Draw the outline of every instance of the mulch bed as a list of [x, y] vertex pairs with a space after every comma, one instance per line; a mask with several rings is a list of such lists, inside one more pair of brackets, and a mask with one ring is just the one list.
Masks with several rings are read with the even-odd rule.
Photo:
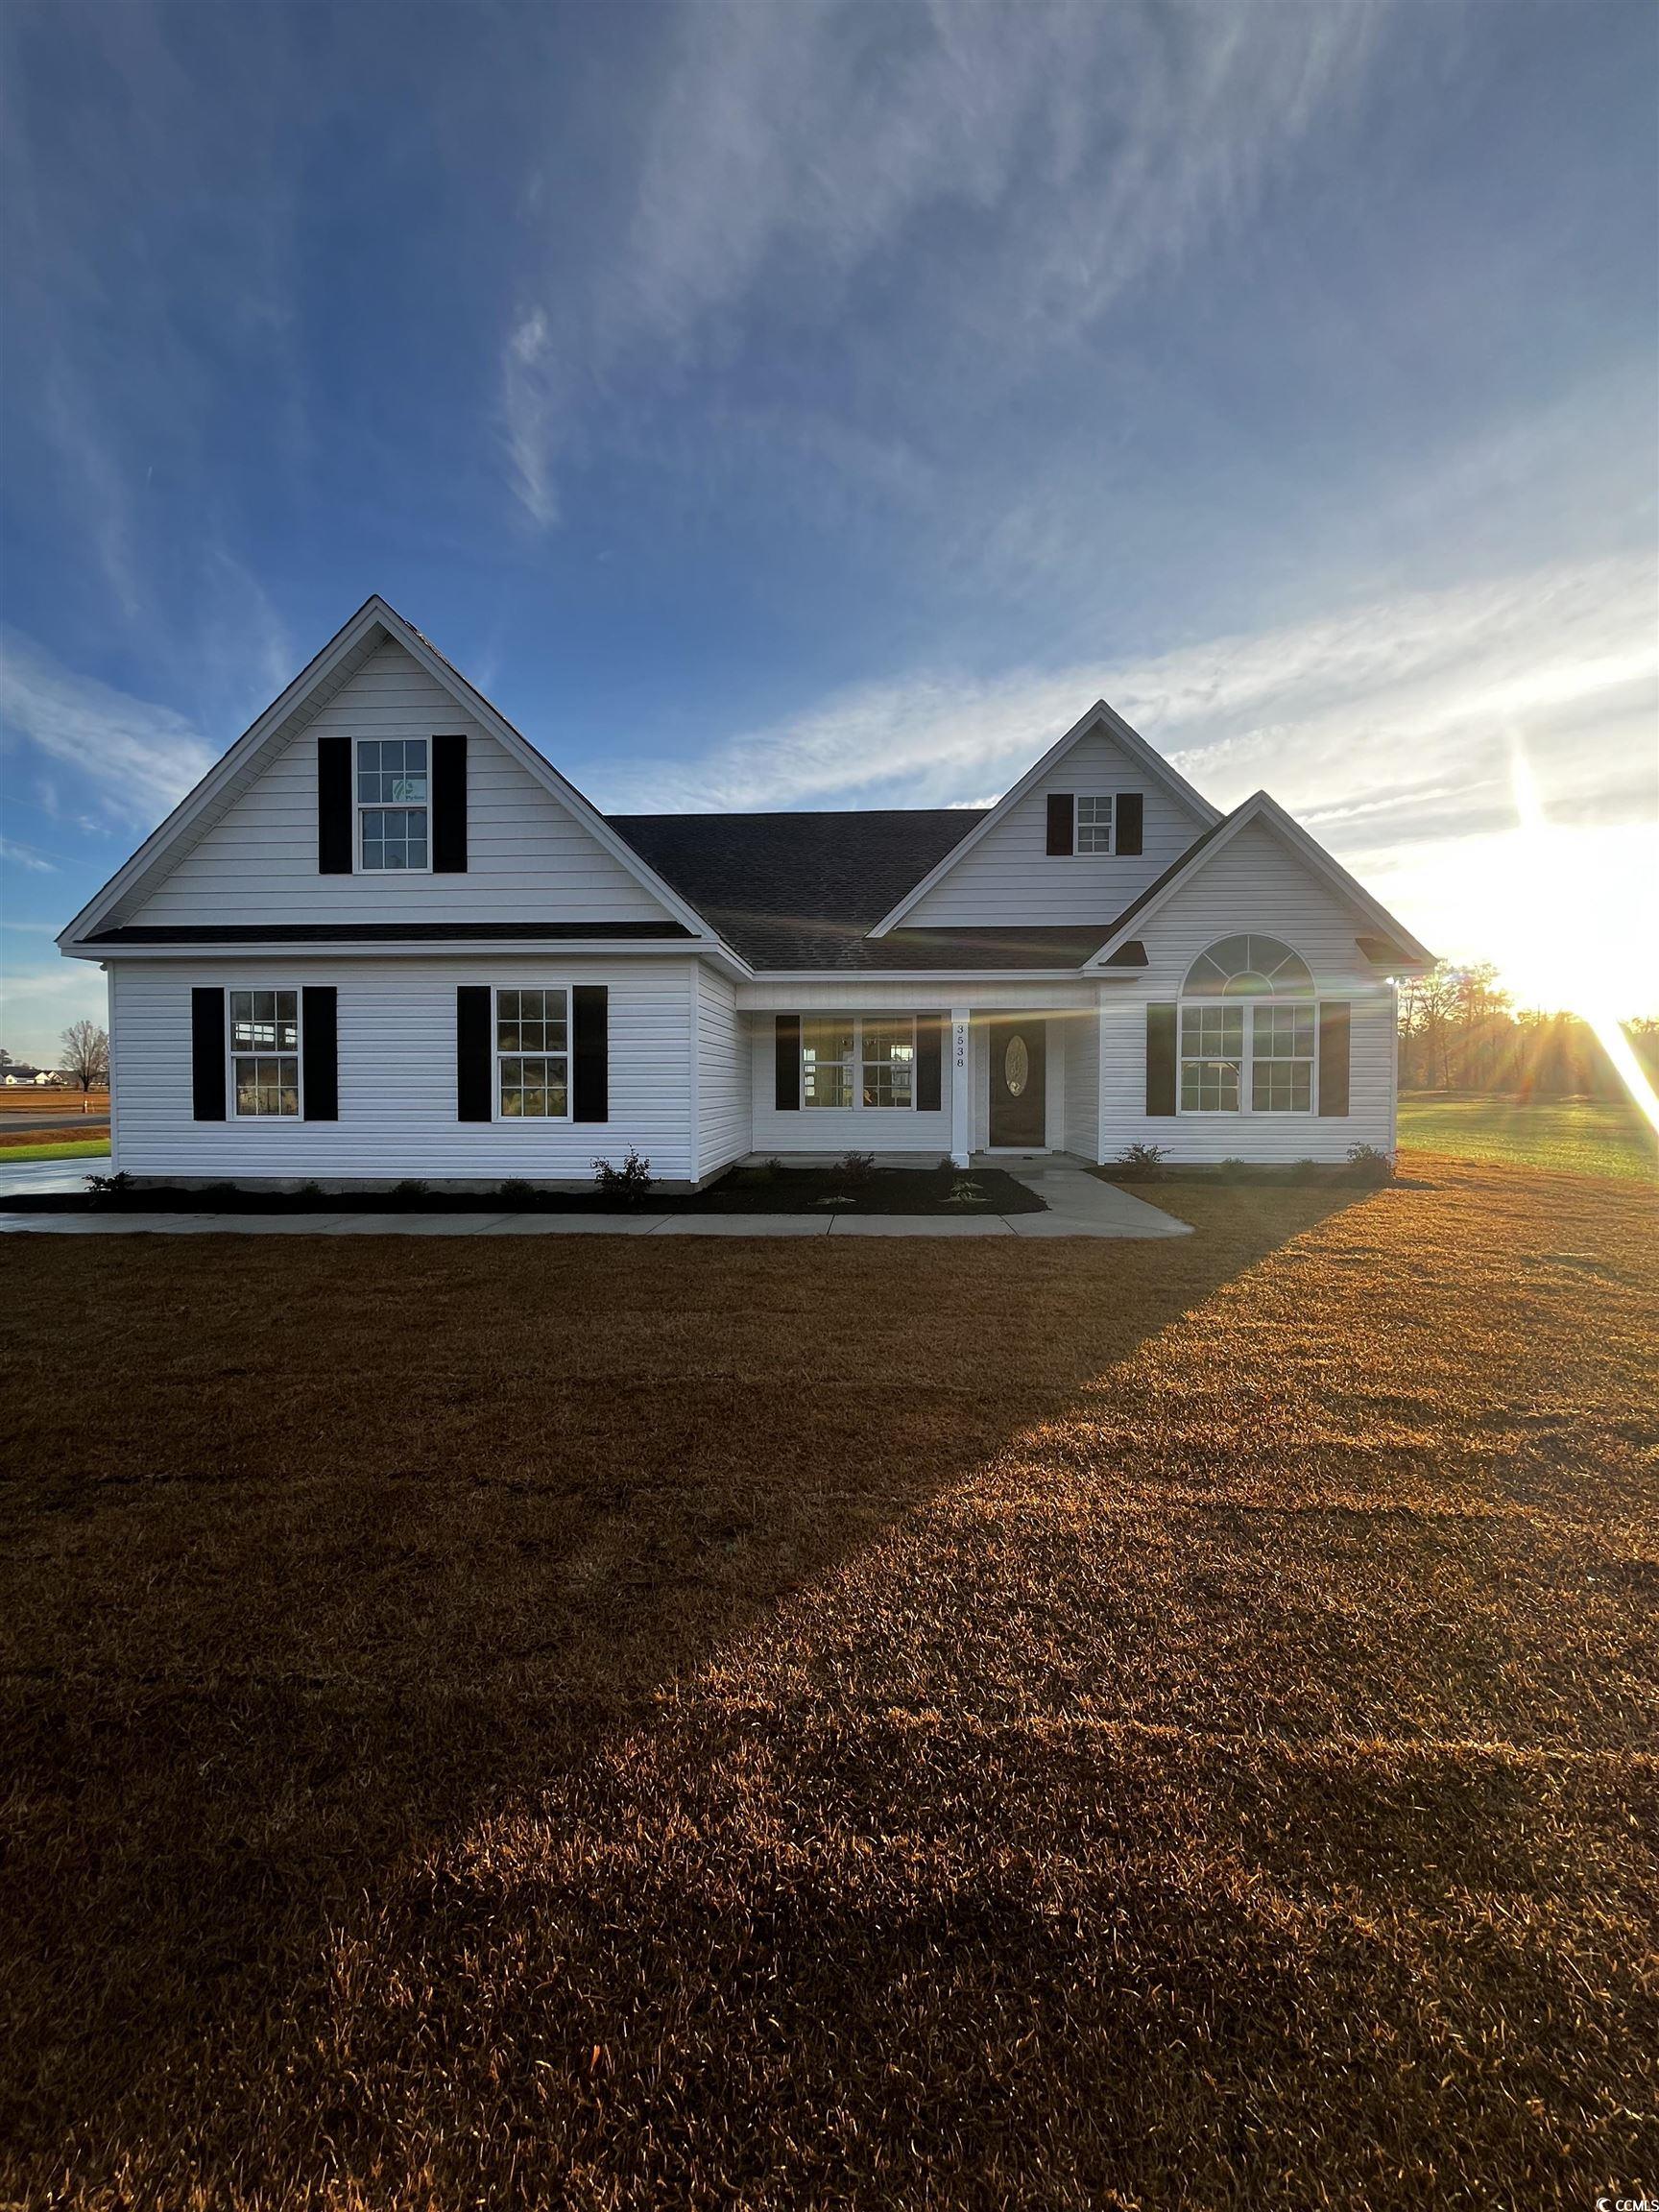
[[0, 1199], [0, 1211], [55, 1214], [103, 1212], [276, 1214], [445, 1213], [494, 1214], [505, 1212], [604, 1214], [634, 1211], [677, 1214], [814, 1214], [951, 1216], [1035, 1213], [1047, 1210], [1037, 1193], [1000, 1169], [877, 1168], [858, 1178], [831, 1168], [783, 1167], [777, 1170], [737, 1168], [700, 1192], [674, 1194], [650, 1190], [632, 1208], [599, 1192], [554, 1192], [504, 1186], [493, 1191], [432, 1191], [418, 1184], [390, 1191], [336, 1194], [240, 1190], [228, 1184], [202, 1189], [141, 1187], [103, 1193], [31, 1193]]

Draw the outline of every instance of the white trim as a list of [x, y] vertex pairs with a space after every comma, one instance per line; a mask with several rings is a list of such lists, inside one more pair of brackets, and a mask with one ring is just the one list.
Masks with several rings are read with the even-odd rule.
[[[230, 983], [223, 986], [225, 1048], [226, 1120], [236, 1123], [283, 1125], [305, 1120], [303, 1024], [303, 990], [300, 985], [266, 984], [252, 985]], [[234, 1041], [233, 998], [239, 994], [254, 997], [263, 991], [277, 997], [289, 992], [295, 998], [296, 1046], [292, 1054], [274, 1046], [269, 1053], [257, 1050], [238, 1052]], [[237, 1105], [236, 1063], [238, 1059], [291, 1058], [296, 1060], [296, 1085], [297, 1107], [295, 1115], [243, 1114]]]
[[[1106, 974], [1105, 963], [1120, 945], [1142, 936], [1148, 922], [1245, 828], [1259, 821], [1273, 831], [1338, 894], [1355, 905], [1375, 927], [1398, 943], [1407, 956], [1403, 966], [1431, 965], [1433, 956], [1265, 791], [1257, 791], [1226, 818], [1219, 829], [1179, 865], [1154, 896], [1132, 911], [1080, 971], [1091, 977]], [[1240, 922], [1238, 933], [1244, 933], [1250, 926]]]
[[[1177, 1118], [1214, 1122], [1259, 1118], [1277, 1122], [1319, 1118], [1321, 1012], [1326, 999], [1318, 994], [1279, 998], [1264, 995], [1229, 998], [1219, 996], [1177, 998], [1175, 1090]], [[1310, 1105], [1305, 1109], [1256, 1109], [1253, 1103], [1254, 1076], [1254, 1012], [1262, 1007], [1272, 1010], [1309, 1010], [1313, 1020], [1312, 1052], [1307, 1057], [1310, 1070]], [[1226, 1055], [1186, 1054], [1182, 1048], [1185, 1012], [1226, 1010], [1237, 1008], [1249, 1015], [1242, 1027], [1239, 1060], [1239, 1104], [1237, 1108], [1188, 1109], [1182, 1104], [1183, 1071], [1186, 1061], [1226, 1060]], [[1295, 1064], [1305, 1056], [1282, 1055], [1285, 1065]], [[1332, 1003], [1348, 1003], [1341, 994], [1332, 993]]]
[[[352, 737], [351, 742], [351, 781], [354, 820], [353, 873], [373, 877], [433, 874], [433, 783], [432, 736], [423, 739], [414, 740], [426, 748], [426, 766], [422, 776], [427, 785], [427, 798], [421, 802], [363, 802], [360, 797], [360, 754], [364, 745], [393, 742], [407, 744], [411, 739], [389, 740], [375, 737]], [[425, 817], [424, 845], [427, 858], [420, 869], [371, 869], [363, 858], [364, 817], [371, 812], [383, 815], [391, 812], [420, 813]]]
[[[799, 1110], [804, 1114], [846, 1112], [890, 1115], [920, 1112], [917, 1101], [918, 1079], [917, 1012], [899, 1008], [891, 1011], [848, 1008], [816, 1008], [792, 1010], [802, 1029], [799, 1058]], [[888, 1023], [908, 1022], [910, 1031], [911, 1097], [906, 1105], [868, 1106], [861, 1097], [864, 1086], [864, 1024], [866, 1020]], [[850, 1061], [825, 1064], [849, 1068], [851, 1096], [846, 1106], [826, 1106], [810, 1103], [806, 1097], [805, 1028], [809, 1021], [838, 1021], [845, 1018], [851, 1022], [853, 1049]]]
[[[502, 1127], [541, 1129], [572, 1124], [574, 1117], [574, 1018], [572, 985], [568, 980], [562, 982], [541, 981], [510, 985], [491, 984], [491, 1015], [492, 1124]], [[521, 995], [528, 990], [545, 995], [556, 992], [562, 994], [565, 1002], [565, 1045], [564, 1053], [516, 1051], [505, 1054], [499, 1045], [499, 997], [503, 988]], [[543, 1060], [564, 1057], [566, 1109], [562, 1115], [508, 1116], [501, 1111], [501, 1062], [505, 1058]]]
[[972, 1162], [972, 1018], [970, 1009], [962, 1005], [950, 1008], [950, 1066], [951, 1160], [956, 1167], [966, 1169]]
[[598, 810], [391, 606], [377, 594], [372, 596], [232, 746], [59, 935], [59, 949], [71, 952], [106, 920], [111, 909], [135, 890], [218, 799], [226, 798], [261, 752], [334, 677], [334, 690], [346, 680], [342, 666], [365, 647], [376, 629], [404, 648], [468, 716], [479, 723], [536, 781], [573, 814], [600, 846], [674, 918], [722, 954], [734, 958], [707, 922], [613, 830]]
[[[887, 935], [935, 885], [1003, 819], [1081, 739], [1097, 729], [1116, 741], [1145, 773], [1194, 812], [1205, 829], [1221, 821], [1222, 815], [1103, 700], [1098, 700], [996, 804], [984, 817], [867, 933], [876, 939]], [[1094, 853], [1080, 857], [1097, 859], [1107, 856]]]
[[[230, 959], [327, 959], [374, 957], [477, 958], [497, 955], [557, 958], [700, 956], [725, 963], [725, 949], [716, 942], [679, 939], [592, 940], [571, 939], [441, 939], [395, 941], [328, 939], [312, 941], [281, 940], [222, 944], [166, 943], [63, 947], [64, 955], [108, 964], [110, 960]], [[743, 969], [743, 980], [753, 980], [752, 972]]]

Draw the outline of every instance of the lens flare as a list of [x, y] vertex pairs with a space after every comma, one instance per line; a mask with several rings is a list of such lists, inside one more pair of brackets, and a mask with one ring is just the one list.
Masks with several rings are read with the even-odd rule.
[[[1577, 982], [1573, 1008], [1590, 1026], [1634, 1102], [1657, 1136], [1659, 1132], [1659, 1098], [1604, 994], [1598, 987], [1592, 974]], [[1511, 736], [1511, 778], [1519, 828], [1517, 833], [1528, 857], [1535, 863], [1529, 878], [1537, 883], [1549, 880], [1551, 848], [1556, 836], [1547, 820], [1533, 776], [1519, 736]]]

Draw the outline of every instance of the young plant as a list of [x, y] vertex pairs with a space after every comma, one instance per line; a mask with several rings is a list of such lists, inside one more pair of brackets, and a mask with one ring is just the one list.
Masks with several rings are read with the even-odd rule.
[[1362, 1184], [1382, 1186], [1393, 1180], [1396, 1167], [1392, 1157], [1385, 1149], [1362, 1142], [1349, 1147], [1346, 1155], [1352, 1179]]
[[421, 1179], [403, 1179], [394, 1186], [391, 1195], [394, 1199], [404, 1203], [417, 1202], [428, 1196], [428, 1183]]
[[1141, 1172], [1150, 1180], [1156, 1180], [1168, 1154], [1166, 1149], [1154, 1143], [1132, 1142], [1119, 1153], [1117, 1164], [1123, 1167]]
[[851, 1151], [843, 1156], [839, 1164], [840, 1170], [850, 1185], [856, 1186], [868, 1183], [875, 1170], [876, 1162], [873, 1154]]
[[647, 1194], [653, 1184], [648, 1158], [641, 1157], [631, 1144], [619, 1166], [605, 1158], [595, 1157], [592, 1162], [596, 1182], [603, 1196], [610, 1200], [626, 1204], [637, 1204]]

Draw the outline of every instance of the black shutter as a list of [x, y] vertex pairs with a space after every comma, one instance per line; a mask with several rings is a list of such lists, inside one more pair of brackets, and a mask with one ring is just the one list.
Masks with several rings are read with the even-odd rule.
[[468, 739], [466, 734], [434, 736], [432, 742], [432, 867], [434, 873], [466, 873], [468, 869]]
[[490, 1121], [493, 1118], [492, 1034], [492, 994], [489, 986], [461, 986], [457, 988], [457, 1119], [465, 1121]]
[[318, 864], [320, 874], [351, 874], [353, 869], [353, 816], [351, 776], [351, 740], [345, 737], [320, 737], [317, 742], [318, 803]]
[[1171, 1003], [1151, 1003], [1146, 1008], [1146, 1055], [1145, 1110], [1148, 1117], [1168, 1117], [1176, 1114], [1177, 1081], [1177, 1006]]
[[916, 1103], [918, 1111], [936, 1112], [942, 1109], [942, 1074], [944, 1014], [935, 1013], [917, 1016], [916, 1059]]
[[304, 987], [301, 993], [302, 1112], [307, 1121], [333, 1121], [338, 1119], [337, 1047], [337, 992], [335, 987]]
[[575, 986], [572, 991], [573, 1064], [572, 1118], [577, 1123], [602, 1123], [608, 1119], [608, 986]]
[[1330, 1001], [1320, 1004], [1318, 1020], [1318, 1112], [1320, 1117], [1347, 1117], [1350, 1109], [1350, 1052], [1351, 1010], [1349, 1002]]
[[799, 1110], [801, 1103], [802, 1059], [801, 1050], [801, 1018], [797, 1015], [781, 1015], [775, 1017], [775, 1105], [778, 1111]]
[[192, 989], [191, 999], [193, 1118], [199, 1121], [224, 1121], [227, 1118], [226, 1074], [225, 993], [220, 987], [201, 987]]
[[1048, 855], [1071, 855], [1074, 850], [1074, 796], [1070, 794], [1049, 794], [1046, 803], [1046, 852]]
[[1116, 825], [1116, 851], [1120, 855], [1140, 855], [1142, 852], [1143, 829], [1143, 795], [1139, 792], [1117, 793], [1115, 804]]

